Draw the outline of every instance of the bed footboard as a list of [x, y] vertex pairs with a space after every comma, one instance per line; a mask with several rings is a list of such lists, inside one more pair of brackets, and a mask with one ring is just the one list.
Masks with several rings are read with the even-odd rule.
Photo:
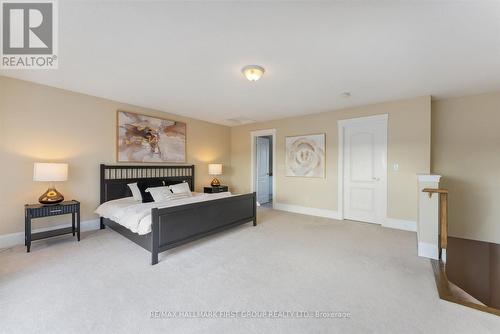
[[252, 221], [254, 226], [256, 225], [256, 192], [248, 194], [233, 196], [224, 198], [179, 206], [157, 209], [159, 208], [152, 209], [152, 225], [151, 242], [152, 264], [158, 263], [158, 254], [164, 251], [211, 234]]

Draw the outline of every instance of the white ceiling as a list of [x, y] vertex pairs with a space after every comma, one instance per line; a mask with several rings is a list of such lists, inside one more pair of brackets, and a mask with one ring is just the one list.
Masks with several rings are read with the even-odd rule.
[[[1, 71], [0, 74], [222, 124], [233, 125], [228, 118], [248, 118], [260, 121], [416, 96], [429, 95], [440, 98], [500, 90], [500, 1], [465, 1], [422, 0], [382, 1], [272, 1], [178, 2], [70, 1], [60, 0], [59, 69], [48, 71]], [[246, 64], [259, 64], [267, 69], [261, 81], [253, 83], [243, 78], [239, 70]], [[340, 96], [345, 90], [353, 93], [349, 99]]]

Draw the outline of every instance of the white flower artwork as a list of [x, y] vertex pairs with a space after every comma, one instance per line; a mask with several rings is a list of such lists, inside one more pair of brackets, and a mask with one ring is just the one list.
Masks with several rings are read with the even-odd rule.
[[286, 176], [313, 177], [322, 178], [325, 176], [325, 134], [315, 134], [311, 135], [286, 137], [285, 141], [286, 153], [285, 162]]

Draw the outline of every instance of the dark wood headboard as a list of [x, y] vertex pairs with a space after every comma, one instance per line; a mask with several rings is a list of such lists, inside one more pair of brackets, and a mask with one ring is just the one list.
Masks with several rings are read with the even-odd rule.
[[156, 165], [152, 166], [146, 165], [110, 165], [100, 164], [100, 203], [116, 199], [132, 196], [131, 192], [127, 184], [145, 180], [158, 181], [165, 181], [165, 185], [169, 185], [184, 182], [189, 184], [191, 191], [194, 191], [194, 165], [184, 166], [176, 166]]

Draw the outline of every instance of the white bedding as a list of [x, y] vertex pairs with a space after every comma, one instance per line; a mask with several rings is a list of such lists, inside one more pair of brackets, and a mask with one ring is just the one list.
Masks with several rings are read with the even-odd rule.
[[193, 192], [191, 197], [161, 202], [157, 202], [143, 203], [130, 197], [109, 201], [102, 204], [96, 209], [95, 213], [102, 217], [110, 219], [119, 224], [129, 229], [133, 232], [142, 235], [151, 232], [151, 208], [163, 208], [205, 201], [233, 196], [230, 192], [226, 192], [210, 194], [206, 193], [197, 193]]

